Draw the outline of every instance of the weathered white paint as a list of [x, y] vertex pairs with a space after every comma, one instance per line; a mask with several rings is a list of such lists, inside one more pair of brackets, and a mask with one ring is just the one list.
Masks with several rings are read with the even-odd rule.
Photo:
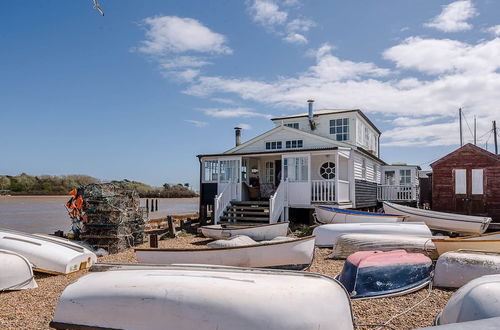
[[476, 194], [481, 195], [483, 194], [483, 189], [484, 185], [483, 178], [483, 169], [472, 169], [472, 194]]
[[212, 266], [203, 267], [190, 265], [166, 266], [127, 265], [121, 266], [112, 265], [116, 269], [91, 273], [79, 279], [64, 290], [59, 300], [51, 326], [58, 328], [70, 328], [68, 324], [92, 327], [144, 330], [148, 329], [205, 330], [229, 330], [236, 329], [255, 330], [324, 329], [353, 330], [353, 321], [349, 296], [341, 284], [332, 278], [315, 273], [218, 267]]
[[438, 317], [436, 322], [438, 325], [464, 322], [490, 318], [500, 316], [500, 274], [495, 275], [487, 275], [470, 281], [453, 294], [444, 308]]
[[202, 264], [247, 267], [271, 267], [282, 266], [309, 265], [312, 261], [314, 249], [314, 237], [310, 236], [289, 241], [219, 249], [135, 249], [138, 263], [161, 264]]
[[267, 225], [251, 226], [245, 227], [239, 226], [231, 227], [233, 226], [210, 225], [201, 227], [201, 232], [205, 237], [217, 239], [225, 239], [239, 235], [244, 235], [249, 237], [256, 241], [270, 240], [279, 236], [287, 236], [289, 222], [279, 222], [281, 223]]
[[26, 258], [19, 254], [11, 251], [0, 249], [0, 292], [4, 291], [15, 290], [28, 289], [37, 287], [34, 277], [31, 264]]
[[455, 178], [455, 194], [465, 194], [467, 193], [466, 170], [464, 169], [456, 169], [454, 170]]
[[428, 227], [423, 223], [401, 223], [344, 223], [328, 224], [319, 226], [314, 229], [313, 233], [316, 237], [316, 245], [322, 247], [330, 247], [334, 246], [341, 235], [350, 233], [369, 234], [381, 234], [404, 235], [421, 236], [430, 237], [432, 234]]
[[327, 204], [323, 206], [315, 206], [315, 214], [318, 222], [323, 224], [344, 223], [385, 223], [402, 222], [405, 217], [401, 216], [392, 216], [388, 214], [374, 214], [374, 213], [355, 211], [358, 213], [350, 213], [338, 211], [329, 207]]
[[434, 239], [437, 250], [440, 255], [450, 251], [456, 251], [461, 249], [468, 250], [495, 251], [500, 251], [500, 232], [491, 233], [480, 235], [476, 235], [454, 238], [446, 238]]
[[0, 229], [0, 249], [3, 249], [15, 252], [23, 256], [29, 260], [35, 270], [50, 273], [65, 274], [88, 268], [97, 261], [96, 255], [89, 250], [71, 241], [46, 235], [38, 234], [34, 235], [7, 229]]
[[415, 208], [401, 205], [384, 201], [383, 205], [385, 213], [393, 214], [406, 215], [407, 219], [404, 221], [419, 222], [425, 222], [429, 228], [436, 230], [441, 230], [450, 232], [467, 233], [484, 233], [492, 219], [488, 217], [484, 217], [464, 215], [440, 212]]

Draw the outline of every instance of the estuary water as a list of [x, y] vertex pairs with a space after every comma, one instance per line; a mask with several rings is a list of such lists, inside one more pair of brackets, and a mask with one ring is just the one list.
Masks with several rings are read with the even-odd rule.
[[[62, 230], [66, 233], [71, 227], [71, 222], [64, 206], [70, 196], [52, 196], [48, 197], [40, 196], [19, 197], [15, 196], [0, 196], [0, 227], [32, 233], [53, 233], [58, 230]], [[168, 215], [195, 213], [198, 211], [199, 198], [158, 198], [158, 211], [149, 212], [149, 219], [164, 217]], [[146, 199], [141, 199], [141, 206], [146, 206]]]

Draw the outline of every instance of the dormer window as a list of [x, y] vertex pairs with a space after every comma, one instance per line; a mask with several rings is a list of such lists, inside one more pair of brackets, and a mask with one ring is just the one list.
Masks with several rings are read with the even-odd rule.
[[338, 119], [330, 120], [330, 134], [334, 135], [334, 138], [338, 141], [345, 141], [349, 140], [349, 119], [347, 118], [341, 118], [343, 119]]
[[285, 125], [285, 126], [290, 127], [295, 129], [299, 129], [299, 123], [288, 123], [286, 124]]

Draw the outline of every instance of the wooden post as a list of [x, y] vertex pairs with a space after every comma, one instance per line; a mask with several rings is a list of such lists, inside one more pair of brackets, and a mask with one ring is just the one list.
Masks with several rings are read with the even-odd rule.
[[493, 121], [493, 132], [494, 138], [495, 150], [495, 154], [498, 155], [498, 151], [497, 136], [496, 121]]
[[460, 146], [463, 146], [462, 128], [462, 110], [463, 109], [459, 108], [459, 119], [460, 135]]
[[474, 116], [474, 144], [475, 146], [477, 141], [476, 136], [476, 116]]
[[155, 200], [151, 199], [151, 212], [154, 212], [154, 201]]
[[169, 233], [171, 237], [176, 237], [176, 232], [175, 225], [171, 216], [167, 216], [168, 226]]
[[146, 202], [146, 209], [149, 213], [149, 200], [147, 197]]
[[158, 199], [156, 199], [155, 206], [155, 211], [158, 211]]
[[149, 235], [150, 248], [158, 248], [158, 235], [156, 234], [153, 234]]

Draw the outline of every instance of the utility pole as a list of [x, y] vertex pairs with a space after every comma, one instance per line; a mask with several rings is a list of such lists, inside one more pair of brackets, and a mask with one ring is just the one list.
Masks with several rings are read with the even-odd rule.
[[497, 137], [496, 122], [494, 119], [493, 124], [493, 132], [494, 138], [495, 150], [495, 154], [498, 155], [498, 150]]
[[462, 129], [462, 110], [463, 109], [459, 108], [459, 121], [460, 137], [460, 146], [463, 146], [463, 142]]
[[476, 145], [476, 116], [474, 116], [474, 145]]

